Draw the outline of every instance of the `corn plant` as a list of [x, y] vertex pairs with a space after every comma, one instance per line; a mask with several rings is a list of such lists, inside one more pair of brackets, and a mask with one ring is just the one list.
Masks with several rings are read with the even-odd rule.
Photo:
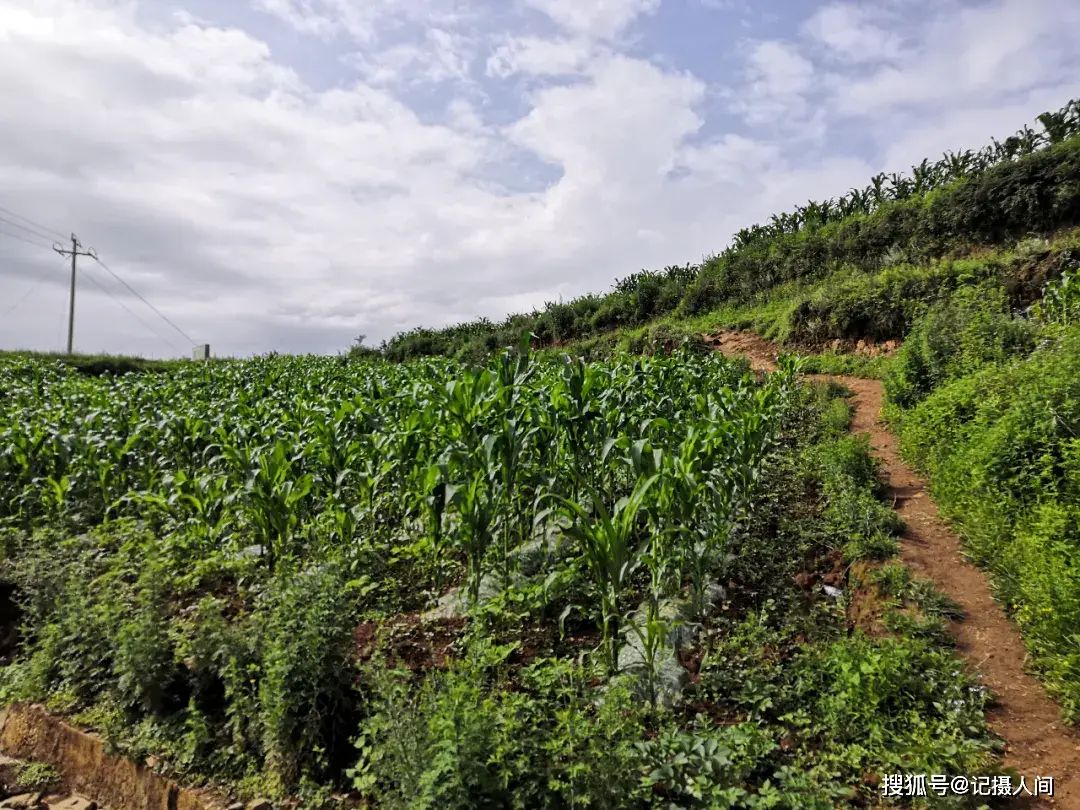
[[641, 564], [641, 554], [649, 540], [635, 542], [638, 518], [644, 506], [648, 492], [656, 480], [656, 476], [640, 480], [630, 496], [620, 499], [609, 512], [599, 493], [587, 485], [582, 485], [589, 498], [591, 510], [586, 510], [582, 505], [561, 496], [555, 496], [573, 522], [565, 534], [579, 542], [600, 599], [600, 628], [604, 655], [609, 671], [616, 672], [618, 663], [619, 633], [622, 616], [619, 605], [619, 600], [631, 576]]
[[1033, 315], [1042, 322], [1064, 326], [1070, 326], [1080, 322], [1080, 271], [1074, 268], [1064, 273], [1061, 278], [1050, 282], [1045, 287], [1043, 297], [1033, 308]]
[[278, 441], [270, 451], [264, 451], [257, 456], [257, 465], [250, 475], [243, 491], [249, 518], [264, 549], [268, 567], [273, 571], [282, 556], [290, 550], [290, 545], [304, 517], [302, 503], [312, 491], [313, 479], [309, 473], [294, 478], [290, 477], [293, 462], [287, 458], [285, 442]]
[[461, 517], [461, 525], [458, 535], [458, 543], [465, 553], [468, 564], [468, 590], [471, 603], [475, 605], [479, 602], [480, 586], [484, 571], [482, 566], [485, 556], [493, 541], [493, 530], [497, 517], [497, 503], [493, 497], [488, 477], [481, 471], [475, 471], [464, 484], [450, 487], [448, 496]]

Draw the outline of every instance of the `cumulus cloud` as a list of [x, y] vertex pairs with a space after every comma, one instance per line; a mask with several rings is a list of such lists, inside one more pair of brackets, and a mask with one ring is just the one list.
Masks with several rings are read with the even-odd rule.
[[[997, 0], [977, 6], [921, 4], [922, 16], [866, 16], [833, 2], [771, 37], [761, 30], [740, 45], [741, 27], [730, 37], [731, 73], [705, 77], [680, 68], [682, 54], [659, 36], [680, 19], [678, 5], [649, 0], [521, 0], [257, 0], [227, 23], [202, 20], [214, 6], [193, 0], [169, 0], [187, 15], [163, 16], [158, 0], [0, 0], [0, 205], [58, 230], [41, 237], [0, 222], [0, 346], [59, 347], [66, 322], [66, 265], [48, 246], [71, 229], [196, 340], [210, 342], [217, 352], [336, 351], [362, 332], [377, 341], [403, 329], [503, 314], [605, 287], [635, 269], [695, 261], [722, 248], [733, 232], [794, 204], [839, 194], [878, 171], [1012, 129], [1078, 93], [1076, 56], [1062, 34], [1077, 13], [1066, 0]], [[75, 336], [80, 349], [169, 354], [184, 340], [131, 298], [106, 272], [83, 260]], [[829, 19], [901, 43], [887, 63], [874, 59]], [[736, 105], [737, 121], [710, 105], [719, 96]], [[1040, 22], [1023, 19], [1021, 9], [1038, 3]], [[147, 322], [123, 312], [110, 293]]]
[[1080, 63], [1074, 41], [1080, 28], [1080, 6], [1066, 0], [998, 0], [977, 6], [948, 5], [917, 28], [919, 39], [915, 46], [895, 54], [894, 63], [872, 70], [869, 74], [837, 77], [835, 96], [839, 112], [854, 115], [871, 115], [897, 105], [941, 107], [978, 98], [1008, 98], [1011, 94], [1028, 92], [1049, 85], [1075, 87], [1076, 70]]
[[802, 119], [807, 110], [807, 97], [815, 84], [815, 65], [803, 55], [795, 44], [776, 40], [765, 40], [750, 44], [745, 74], [747, 83], [741, 91], [736, 107], [751, 125], [783, 125], [794, 117]]
[[605, 39], [617, 36], [640, 16], [654, 12], [660, 7], [660, 0], [592, 0], [585, 2], [578, 0], [524, 0], [528, 5], [544, 13], [565, 29], [588, 38]]
[[533, 76], [563, 76], [579, 74], [594, 55], [594, 44], [585, 39], [546, 39], [533, 36], [509, 37], [497, 47], [487, 60], [486, 71], [489, 76], [505, 78], [518, 74]]
[[843, 61], [854, 63], [889, 61], [900, 56], [902, 51], [901, 37], [895, 31], [889, 30], [879, 23], [885, 15], [881, 6], [868, 6], [851, 3], [831, 3], [818, 9], [804, 24], [803, 29], [808, 36], [820, 43], [833, 55]]

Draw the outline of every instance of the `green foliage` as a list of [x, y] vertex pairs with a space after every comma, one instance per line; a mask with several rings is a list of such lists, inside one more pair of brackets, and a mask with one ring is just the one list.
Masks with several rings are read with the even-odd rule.
[[[985, 730], [983, 711], [989, 696], [975, 680], [959, 672], [952, 656], [928, 642], [890, 637], [875, 640], [858, 634], [851, 638], [810, 649], [792, 666], [797, 670], [795, 694], [809, 699], [809, 709], [800, 709], [813, 718], [820, 735], [840, 750], [835, 763], [856, 771], [872, 762], [881, 763], [887, 771], [908, 773], [969, 772], [986, 767], [994, 749], [987, 739], [972, 738], [971, 730]], [[817, 767], [828, 767], [826, 758]]]
[[880, 379], [886, 375], [893, 359], [882, 355], [871, 357], [826, 352], [821, 354], [804, 356], [804, 371], [809, 374], [836, 375], [849, 376], [867, 379]]
[[1033, 317], [1044, 323], [1068, 327], [1080, 323], [1080, 272], [1075, 268], [1071, 268], [1060, 277], [1048, 284], [1042, 299], [1033, 307]]
[[371, 703], [356, 744], [361, 756], [351, 773], [355, 785], [363, 794], [378, 796], [380, 805], [389, 808], [480, 808], [642, 807], [639, 775], [643, 760], [634, 743], [639, 739], [642, 708], [636, 707], [625, 688], [609, 687], [597, 704], [588, 683], [596, 673], [573, 662], [543, 661], [519, 671], [515, 688], [509, 691], [502, 663], [511, 650], [480, 643], [446, 672], [434, 673], [417, 685], [404, 670], [387, 669], [382, 661], [365, 670]]
[[[1072, 717], [1080, 710], [1080, 672], [1074, 650], [1075, 627], [1080, 626], [1080, 607], [1074, 598], [1078, 572], [1072, 551], [1080, 531], [1080, 404], [1080, 332], [1067, 326], [1029, 352], [1030, 338], [1010, 353], [1010, 334], [1031, 335], [1034, 325], [1021, 323], [1007, 330], [971, 329], [953, 341], [962, 349], [943, 356], [944, 380], [915, 406], [899, 412], [904, 451], [930, 478], [935, 499], [966, 535], [972, 555], [993, 570], [998, 595], [1019, 623], [1035, 659]], [[893, 387], [890, 396], [910, 389]]]
[[[741, 365], [685, 349], [594, 366], [568, 357], [535, 357], [525, 344], [472, 370], [447, 361], [401, 366], [361, 359], [265, 358], [215, 368], [193, 363], [171, 374], [89, 378], [56, 363], [18, 357], [0, 368], [6, 398], [0, 417], [0, 517], [4, 520], [5, 574], [23, 593], [26, 628], [23, 656], [3, 673], [4, 699], [39, 700], [86, 719], [128, 754], [164, 757], [176, 772], [258, 781], [260, 791], [280, 795], [339, 778], [359, 710], [350, 672], [354, 630], [362, 617], [422, 611], [464, 572], [475, 613], [495, 591], [503, 616], [535, 606], [550, 623], [572, 603], [608, 629], [608, 657], [615, 668], [618, 619], [635, 596], [637, 563], [644, 561], [669, 588], [689, 579], [698, 593], [723, 562], [722, 540], [753, 498], [760, 467], [794, 404], [792, 370], [758, 383]], [[605, 511], [619, 523], [615, 546], [590, 543]], [[698, 476], [702, 500], [682, 503], [685, 476]], [[574, 521], [545, 510], [553, 494], [565, 496]], [[553, 551], [531, 548], [540, 541], [560, 545], [560, 569], [543, 570]], [[539, 553], [542, 563], [523, 574], [523, 559]], [[680, 550], [674, 540], [693, 535], [692, 550]]]
[[[684, 347], [600, 363], [534, 354], [521, 344], [474, 368], [443, 360], [395, 365], [368, 359], [261, 358], [214, 369], [192, 364], [172, 374], [92, 379], [54, 363], [20, 359], [1, 365], [0, 480], [5, 579], [18, 586], [25, 625], [22, 653], [0, 676], [0, 697], [41, 701], [102, 733], [119, 751], [139, 760], [153, 754], [166, 770], [190, 780], [226, 780], [250, 795], [296, 796], [316, 808], [349, 782], [387, 807], [829, 808], [866, 799], [851, 789], [856, 767], [885, 767], [887, 745], [856, 752], [857, 743], [803, 724], [794, 749], [780, 744], [793, 730], [769, 705], [818, 712], [817, 702], [759, 649], [774, 627], [730, 635], [734, 603], [713, 614], [718, 583], [739, 588], [747, 612], [769, 602], [783, 617], [785, 646], [796, 631], [828, 644], [846, 635], [843, 610], [835, 600], [806, 614], [803, 597], [790, 584], [807, 559], [889, 528], [873, 504], [876, 471], [861, 443], [843, 438], [851, 411], [836, 385], [798, 386], [799, 362], [784, 357], [779, 371], [759, 380], [742, 364]], [[672, 638], [705, 631], [704, 647], [735, 653], [739, 644], [752, 645], [753, 666], [733, 696], [731, 679], [705, 677], [719, 708], [734, 700], [733, 724], [654, 706], [618, 668], [619, 625], [640, 637], [652, 680]], [[845, 692], [820, 710], [840, 715], [842, 699], [905, 746], [915, 732], [889, 718], [897, 701]], [[419, 618], [448, 585], [462, 583], [467, 620]], [[889, 675], [947, 660], [896, 654], [884, 667]], [[661, 610], [662, 598], [693, 606], [682, 625]], [[586, 623], [570, 621], [575, 608], [602, 631], [597, 656]], [[909, 705], [935, 733], [944, 729], [922, 702]], [[984, 738], [974, 723], [956, 745], [964, 753]], [[944, 675], [922, 694], [951, 695]], [[859, 648], [844, 660], [875, 659], [875, 648]], [[818, 661], [798, 677], [825, 679]], [[927, 761], [947, 761], [929, 741]]]
[[822, 493], [825, 499], [824, 518], [837, 544], [842, 547], [848, 560], [867, 559], [885, 559], [897, 553], [898, 544], [895, 538], [902, 528], [902, 523], [894, 511], [879, 499], [882, 488], [878, 478], [879, 463], [869, 456], [869, 442], [865, 436], [845, 436], [815, 446], [808, 454], [816, 474], [820, 477]]
[[1001, 290], [991, 286], [977, 286], [963, 289], [932, 308], [917, 323], [894, 359], [885, 378], [885, 389], [890, 402], [900, 408], [910, 408], [945, 381], [971, 373], [984, 365], [1004, 362], [1012, 357], [1021, 357], [1035, 347], [1035, 330], [1027, 320], [1012, 314]]
[[[24, 351], [0, 351], [0, 359], [38, 359], [54, 361], [89, 377], [116, 376], [143, 373], [169, 373], [177, 371], [191, 362], [186, 360], [152, 360], [141, 357], [100, 354], [95, 355], [51, 353]], [[216, 359], [208, 362], [212, 364], [225, 364], [228, 360]]]
[[60, 773], [51, 765], [41, 762], [24, 762], [18, 768], [15, 775], [18, 789], [25, 791], [45, 791], [50, 787], [58, 785], [61, 779]]

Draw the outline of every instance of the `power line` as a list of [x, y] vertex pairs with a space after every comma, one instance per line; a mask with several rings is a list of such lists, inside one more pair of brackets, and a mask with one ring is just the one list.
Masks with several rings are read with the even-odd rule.
[[91, 275], [84, 273], [84, 277], [88, 278], [94, 284], [133, 317], [141, 323], [144, 327], [158, 338], [164, 341], [174, 350], [183, 355], [183, 350], [179, 348], [168, 339], [161, 335], [128, 307], [118, 298]]
[[45, 275], [42, 275], [17, 302], [8, 308], [0, 317], [0, 319], [5, 318], [21, 305], [24, 301], [28, 299], [33, 292], [37, 290], [37, 289], [45, 279]]
[[197, 343], [167, 317], [136, 291], [125, 281], [121, 278], [103, 261], [95, 255], [91, 257], [96, 261], [111, 275], [115, 278], [130, 292], [152, 310], [182, 336], [193, 346]]
[[0, 217], [0, 222], [6, 223], [6, 224], [30, 233], [35, 236], [48, 240], [52, 240], [54, 237], [44, 232], [19, 223], [1, 216]]
[[11, 232], [0, 231], [0, 235], [6, 238], [14, 239], [42, 248], [48, 249], [50, 245], [45, 244], [28, 239], [17, 234], [9, 233]]
[[66, 235], [59, 231], [51, 228], [0, 206], [0, 212], [7, 214], [9, 216], [22, 221], [51, 235], [45, 238], [51, 238], [56, 237], [66, 239]]

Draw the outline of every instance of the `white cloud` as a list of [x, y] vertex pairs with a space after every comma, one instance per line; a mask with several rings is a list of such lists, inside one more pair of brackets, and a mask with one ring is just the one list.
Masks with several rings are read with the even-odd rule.
[[750, 48], [746, 73], [747, 84], [736, 106], [751, 124], [781, 125], [795, 116], [800, 117], [806, 112], [806, 96], [814, 88], [815, 70], [813, 63], [803, 56], [794, 44], [772, 40], [753, 43]]
[[445, 28], [452, 27], [471, 16], [469, 3], [465, 0], [252, 0], [254, 8], [278, 17], [299, 32], [329, 38], [336, 35], [343, 35], [364, 43], [374, 41], [381, 31], [415, 23]]
[[362, 51], [354, 52], [345, 58], [345, 63], [356, 69], [360, 76], [370, 83], [378, 85], [391, 85], [399, 83], [437, 83], [449, 81], [467, 82], [471, 66], [476, 54], [475, 45], [469, 38], [459, 33], [438, 28], [429, 28], [420, 41], [400, 43], [372, 53]]
[[330, 9], [326, 7], [320, 10], [319, 5], [309, 0], [253, 0], [254, 8], [278, 17], [287, 23], [299, 32], [324, 37], [332, 36], [337, 29], [334, 17], [329, 14]]
[[524, 0], [528, 5], [544, 13], [561, 26], [576, 34], [595, 39], [605, 39], [617, 36], [639, 17], [654, 12], [659, 8], [661, 0], [588, 0]]
[[917, 47], [907, 50], [900, 59], [867, 75], [842, 75], [834, 80], [836, 108], [844, 114], [872, 116], [897, 105], [942, 105], [971, 103], [1054, 84], [1076, 87], [1075, 76], [1080, 63], [1075, 46], [1076, 35], [1080, 28], [1080, 6], [1066, 0], [994, 0], [976, 7], [947, 6], [941, 14], [931, 17]]
[[596, 52], [593, 44], [586, 39], [545, 39], [533, 36], [509, 37], [497, 47], [487, 61], [487, 75], [504, 79], [519, 73], [531, 76], [565, 76], [579, 73]]
[[875, 18], [882, 16], [880, 7], [834, 2], [822, 7], [804, 24], [803, 29], [808, 36], [825, 46], [831, 54], [844, 61], [852, 63], [862, 63], [893, 60], [901, 54], [902, 46], [901, 38], [895, 33], [879, 25]]

